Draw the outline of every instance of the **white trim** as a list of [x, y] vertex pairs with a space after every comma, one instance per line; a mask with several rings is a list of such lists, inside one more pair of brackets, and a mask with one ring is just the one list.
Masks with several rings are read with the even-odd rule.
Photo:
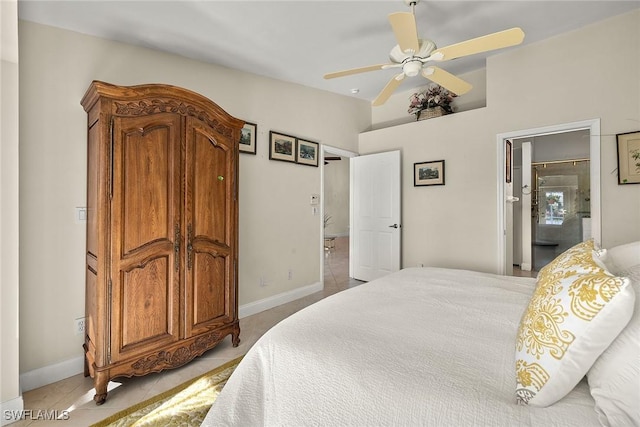
[[4, 426], [15, 422], [21, 419], [18, 416], [14, 419], [6, 419], [11, 418], [11, 414], [20, 414], [24, 409], [24, 404], [22, 396], [19, 396], [15, 398], [5, 402], [0, 403], [0, 413], [1, 414], [0, 426]]
[[239, 307], [239, 318], [244, 318], [278, 306], [304, 297], [323, 290], [323, 286], [322, 282], [316, 282], [316, 283], [288, 291], [260, 300], [243, 305]]
[[338, 148], [330, 146], [323, 144], [322, 147], [323, 148], [322, 152], [324, 153], [325, 151], [331, 154], [338, 155], [338, 156], [350, 158], [360, 156], [357, 153]]
[[72, 359], [26, 372], [20, 375], [20, 385], [23, 392], [31, 390], [59, 381], [84, 372], [84, 357], [80, 356]]
[[590, 131], [590, 161], [591, 209], [592, 227], [591, 236], [598, 245], [601, 241], [601, 208], [600, 143], [600, 118], [587, 120], [503, 133], [497, 134], [498, 179], [497, 192], [498, 251], [497, 270], [498, 274], [504, 274], [506, 270], [506, 240], [505, 199], [505, 160], [504, 139], [514, 139], [554, 134], [587, 129]]

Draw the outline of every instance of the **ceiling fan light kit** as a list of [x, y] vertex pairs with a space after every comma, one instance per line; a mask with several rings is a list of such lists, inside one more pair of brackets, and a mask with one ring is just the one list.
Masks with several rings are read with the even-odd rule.
[[472, 85], [456, 76], [434, 65], [427, 65], [431, 62], [440, 62], [489, 51], [517, 45], [524, 41], [524, 32], [517, 27], [468, 40], [438, 49], [435, 43], [431, 40], [418, 38], [415, 16], [415, 7], [420, 0], [403, 0], [406, 5], [411, 7], [412, 12], [397, 12], [389, 15], [389, 20], [398, 44], [392, 48], [389, 54], [390, 63], [369, 66], [325, 74], [324, 78], [329, 79], [367, 72], [395, 68], [401, 68], [402, 72], [392, 77], [387, 84], [372, 103], [373, 107], [384, 104], [400, 84], [405, 77], [414, 77], [419, 74], [437, 84], [458, 95], [466, 93], [472, 89]]

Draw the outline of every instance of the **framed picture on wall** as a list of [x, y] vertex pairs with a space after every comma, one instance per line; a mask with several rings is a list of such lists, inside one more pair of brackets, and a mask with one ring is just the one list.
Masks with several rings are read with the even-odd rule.
[[318, 151], [319, 147], [319, 144], [314, 142], [308, 141], [301, 139], [297, 139], [297, 155], [296, 159], [297, 163], [305, 165], [313, 166], [317, 167], [319, 164], [319, 155]]
[[506, 183], [511, 183], [512, 179], [512, 144], [510, 140], [506, 140], [505, 151], [505, 177]]
[[420, 186], [443, 185], [445, 184], [445, 160], [439, 160], [437, 161], [433, 161], [417, 163], [414, 163], [414, 186]]
[[241, 131], [241, 135], [239, 143], [239, 151], [245, 153], [256, 154], [256, 143], [257, 125], [246, 121]]
[[277, 160], [291, 162], [296, 162], [296, 138], [292, 136], [277, 132], [270, 131], [270, 139], [269, 158], [272, 160]]
[[618, 167], [618, 185], [629, 184], [640, 184], [640, 131], [635, 132], [625, 133], [616, 135], [617, 141]]

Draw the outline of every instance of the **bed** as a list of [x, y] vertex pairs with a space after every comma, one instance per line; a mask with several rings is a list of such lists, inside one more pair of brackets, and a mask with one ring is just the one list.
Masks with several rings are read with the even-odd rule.
[[545, 408], [517, 404], [515, 394], [514, 348], [519, 323], [536, 287], [536, 279], [511, 277], [464, 270], [433, 268], [408, 268], [382, 278], [330, 296], [286, 318], [260, 338], [247, 354], [229, 380], [204, 421], [203, 426], [251, 426], [268, 425], [291, 426], [400, 426], [594, 426], [608, 423], [602, 412], [598, 412], [587, 382], [584, 378], [561, 400]]

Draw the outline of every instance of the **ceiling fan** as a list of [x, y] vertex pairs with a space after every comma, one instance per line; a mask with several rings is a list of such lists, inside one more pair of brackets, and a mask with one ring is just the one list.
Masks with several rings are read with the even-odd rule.
[[445, 61], [487, 51], [513, 46], [522, 43], [524, 36], [523, 30], [517, 27], [475, 38], [438, 49], [434, 42], [428, 39], [419, 39], [417, 33], [417, 26], [415, 18], [415, 6], [421, 0], [404, 0], [405, 4], [411, 7], [412, 11], [393, 13], [388, 16], [398, 44], [391, 51], [389, 55], [391, 62], [325, 74], [324, 78], [329, 79], [377, 70], [395, 68], [401, 68], [401, 72], [393, 77], [374, 100], [372, 106], [378, 106], [384, 104], [406, 76], [413, 77], [419, 74], [458, 95], [464, 94], [472, 88], [471, 84], [444, 70], [434, 65], [428, 65], [428, 63]]

